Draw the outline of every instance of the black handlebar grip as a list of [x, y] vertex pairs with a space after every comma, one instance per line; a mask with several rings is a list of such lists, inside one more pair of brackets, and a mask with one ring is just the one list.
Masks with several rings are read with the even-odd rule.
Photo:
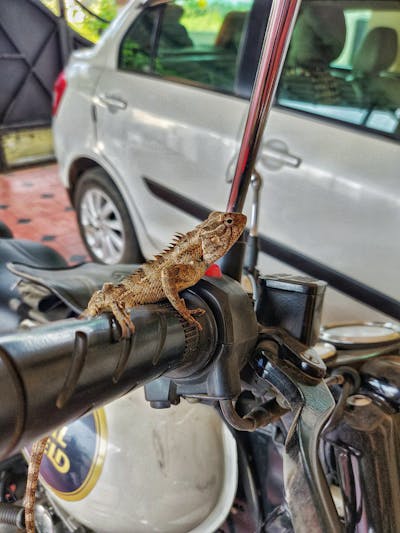
[[187, 368], [189, 360], [198, 365], [195, 355], [198, 346], [202, 344], [202, 358], [208, 359], [210, 353], [206, 354], [205, 344], [212, 350], [215, 337], [215, 323], [213, 315], [204, 301], [197, 297], [194, 304], [210, 311], [200, 318], [204, 330], [200, 333], [195, 326], [188, 326], [170, 306], [150, 305], [135, 308], [132, 318], [137, 331], [128, 339], [120, 339], [120, 330], [108, 315], [89, 320], [69, 319], [0, 338], [0, 458], [6, 457], [29, 442], [49, 433], [57, 427], [82, 415], [96, 407], [120, 397], [136, 387], [178, 367]]

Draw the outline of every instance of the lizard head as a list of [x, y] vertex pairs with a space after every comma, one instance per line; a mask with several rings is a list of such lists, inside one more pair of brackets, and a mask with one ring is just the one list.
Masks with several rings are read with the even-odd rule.
[[247, 220], [246, 216], [240, 213], [212, 212], [209, 216], [203, 223], [199, 225], [201, 239], [203, 246], [203, 258], [206, 263], [210, 264], [222, 257], [231, 247], [237, 240], [243, 231]]

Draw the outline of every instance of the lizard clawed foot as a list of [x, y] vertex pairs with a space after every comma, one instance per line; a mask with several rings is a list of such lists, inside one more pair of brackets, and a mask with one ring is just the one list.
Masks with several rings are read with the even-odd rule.
[[200, 323], [195, 319], [194, 319], [192, 315], [199, 316], [205, 314], [205, 310], [201, 308], [189, 309], [186, 306], [186, 304], [183, 298], [180, 298], [180, 306], [175, 308], [179, 313], [188, 323], [193, 324], [197, 327], [200, 332], [203, 329]]
[[133, 323], [130, 318], [126, 318], [123, 322], [121, 322], [117, 319], [118, 322], [121, 328], [121, 339], [128, 339], [132, 336], [131, 335], [135, 333], [135, 327]]
[[188, 316], [184, 316], [185, 320], [189, 323], [194, 325], [199, 329], [197, 330], [202, 331], [203, 327], [202, 326], [197, 320], [192, 317], [190, 313], [189, 312]]
[[204, 309], [200, 308], [196, 308], [194, 309], [188, 309], [190, 315], [197, 316], [201, 316], [205, 314], [207, 312]]
[[193, 316], [203, 316], [206, 312], [204, 309], [200, 308], [197, 308], [193, 309], [188, 309], [189, 314], [191, 319], [188, 321], [193, 324], [197, 327], [199, 331], [202, 331], [202, 326], [198, 321], [193, 318]]
[[117, 304], [112, 304], [111, 310], [121, 329], [121, 338], [128, 338], [135, 333], [135, 327], [131, 319], [129, 313], [125, 309], [121, 309]]

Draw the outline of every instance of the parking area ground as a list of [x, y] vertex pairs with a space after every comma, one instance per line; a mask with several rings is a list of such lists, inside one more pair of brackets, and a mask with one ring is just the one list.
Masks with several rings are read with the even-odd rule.
[[58, 168], [56, 164], [49, 164], [12, 171], [0, 174], [0, 220], [7, 224], [17, 239], [27, 239], [43, 243], [55, 249], [71, 264], [76, 264], [88, 259], [86, 252], [79, 233], [74, 211], [70, 204], [68, 196], [58, 177]]

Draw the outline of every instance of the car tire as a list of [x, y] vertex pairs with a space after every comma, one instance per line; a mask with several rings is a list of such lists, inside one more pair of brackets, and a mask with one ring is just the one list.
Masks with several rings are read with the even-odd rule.
[[84, 172], [79, 179], [76, 185], [73, 197], [73, 201], [77, 216], [80, 233], [90, 256], [94, 261], [105, 264], [128, 263], [140, 263], [144, 260], [133, 224], [127, 208], [121, 194], [104, 169], [100, 167], [93, 167]]

